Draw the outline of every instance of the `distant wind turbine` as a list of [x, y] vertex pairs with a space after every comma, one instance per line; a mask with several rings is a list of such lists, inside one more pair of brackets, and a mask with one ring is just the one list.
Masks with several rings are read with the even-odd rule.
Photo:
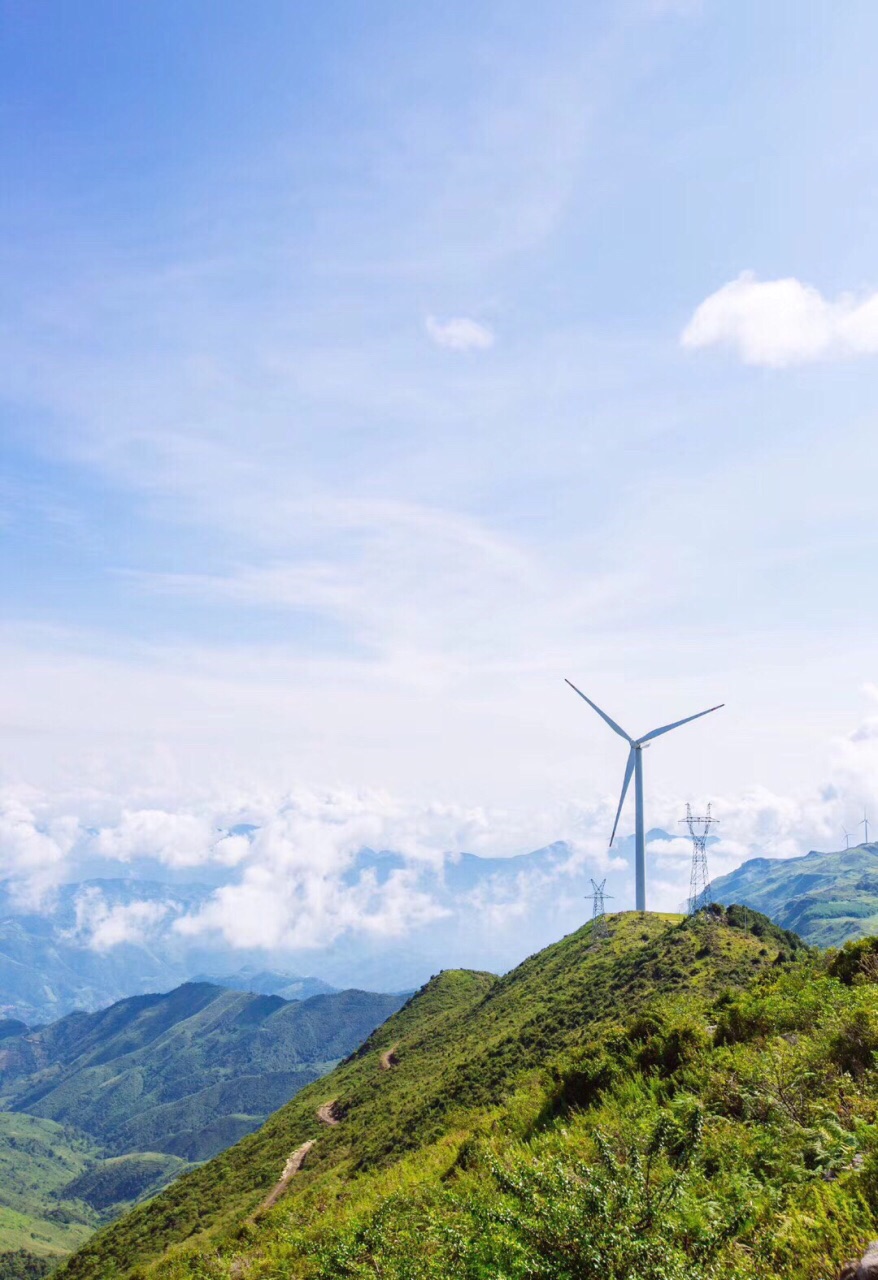
[[635, 780], [635, 853], [636, 911], [641, 912], [646, 910], [645, 887], [645, 861], [642, 750], [654, 739], [676, 728], [721, 708], [725, 704], [719, 704], [696, 714], [655, 729], [635, 740], [627, 733], [570, 681], [565, 681], [607, 724], [611, 729], [628, 742], [629, 751], [619, 803], [609, 843], [612, 847], [625, 798], [633, 773]]
[[846, 843], [845, 847], [847, 851], [850, 849], [850, 835], [843, 826], [842, 830], [845, 838]]
[[864, 808], [864, 819], [858, 825], [863, 825], [865, 830], [864, 839], [864, 843], [869, 844], [869, 824], [866, 810]]

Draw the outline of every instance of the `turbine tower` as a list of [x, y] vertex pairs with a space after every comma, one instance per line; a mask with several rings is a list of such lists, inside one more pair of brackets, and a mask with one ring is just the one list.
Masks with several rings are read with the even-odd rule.
[[843, 826], [842, 830], [846, 841], [845, 849], [848, 850], [850, 849], [850, 835]]
[[857, 824], [864, 826], [864, 843], [869, 844], [869, 823], [866, 810], [864, 808], [864, 818], [861, 823]]
[[636, 911], [641, 912], [646, 911], [645, 878], [645, 838], [643, 792], [642, 750], [654, 739], [684, 724], [717, 710], [725, 704], [720, 704], [680, 720], [653, 730], [637, 739], [633, 739], [614, 721], [570, 681], [565, 681], [605, 722], [608, 726], [630, 745], [619, 803], [609, 843], [612, 847], [625, 798], [633, 773], [635, 781], [635, 857]]

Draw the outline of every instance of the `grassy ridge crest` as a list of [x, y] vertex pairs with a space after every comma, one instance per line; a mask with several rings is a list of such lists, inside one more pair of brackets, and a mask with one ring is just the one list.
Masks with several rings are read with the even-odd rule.
[[[79, 1280], [107, 1280], [111, 1277], [256, 1274], [286, 1249], [292, 1276], [313, 1271], [315, 1238], [385, 1209], [389, 1188], [445, 1186], [467, 1178], [468, 1163], [485, 1161], [484, 1143], [533, 1141], [538, 1134], [554, 1132], [567, 1112], [590, 1106], [613, 1081], [613, 1042], [620, 1048], [629, 1040], [632, 1020], [661, 1016], [662, 1007], [681, 1005], [704, 1039], [707, 1010], [806, 951], [796, 939], [747, 909], [736, 909], [712, 923], [673, 916], [625, 914], [610, 917], [610, 938], [598, 942], [589, 925], [532, 957], [504, 977], [455, 970], [440, 973], [330, 1075], [308, 1087], [251, 1136], [172, 1185], [157, 1198], [99, 1234], [68, 1262], [61, 1275]], [[313, 1142], [303, 1168], [270, 1212], [259, 1212], [293, 1151]], [[318, 1109], [331, 1100], [340, 1122], [329, 1127], [318, 1118]], [[292, 1229], [302, 1237], [298, 1255], [290, 1242]]]

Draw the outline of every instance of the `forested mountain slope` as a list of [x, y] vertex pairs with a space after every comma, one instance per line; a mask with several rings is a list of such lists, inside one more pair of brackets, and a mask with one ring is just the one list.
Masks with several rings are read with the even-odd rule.
[[599, 940], [589, 925], [500, 978], [457, 970], [440, 974], [376, 1032], [356, 1054], [273, 1116], [261, 1129], [92, 1239], [63, 1269], [66, 1280], [316, 1277], [601, 1277], [700, 1280], [710, 1276], [826, 1278], [873, 1233], [878, 1191], [876, 1141], [878, 997], [869, 957], [847, 952], [844, 965], [803, 949], [796, 938], [742, 907], [710, 917], [610, 916], [610, 939]]
[[0, 1023], [0, 1280], [20, 1265], [37, 1268], [41, 1258], [59, 1258], [85, 1240], [97, 1227], [152, 1194], [195, 1161], [205, 1160], [260, 1125], [266, 1116], [358, 1045], [405, 997], [349, 991], [289, 1003], [279, 997], [232, 991], [205, 983], [189, 983], [166, 994], [129, 998], [95, 1014], [77, 1013], [32, 1032], [20, 1023]]
[[0, 1044], [0, 1109], [25, 1112], [73, 1126], [114, 1156], [136, 1151], [163, 1152], [196, 1161], [209, 1158], [246, 1133], [352, 1049], [403, 1002], [404, 996], [349, 991], [289, 1003], [280, 997], [237, 992], [206, 983], [188, 983], [166, 994], [131, 997], [95, 1014], [75, 1013], [33, 1032], [7, 1037]]

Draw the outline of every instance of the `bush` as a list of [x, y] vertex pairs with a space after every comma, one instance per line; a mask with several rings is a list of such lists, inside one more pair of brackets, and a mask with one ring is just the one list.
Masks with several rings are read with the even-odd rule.
[[873, 1024], [866, 1010], [858, 1009], [853, 1014], [832, 1039], [830, 1049], [832, 1059], [840, 1069], [857, 1079], [874, 1065], [874, 1056], [878, 1048], [878, 1030]]
[[829, 972], [846, 985], [852, 985], [856, 980], [878, 982], [878, 937], [871, 937], [854, 942], [847, 942], [841, 950], [834, 955], [829, 964]]
[[57, 1261], [36, 1255], [22, 1249], [12, 1251], [0, 1252], [0, 1280], [41, 1280], [53, 1270]]

